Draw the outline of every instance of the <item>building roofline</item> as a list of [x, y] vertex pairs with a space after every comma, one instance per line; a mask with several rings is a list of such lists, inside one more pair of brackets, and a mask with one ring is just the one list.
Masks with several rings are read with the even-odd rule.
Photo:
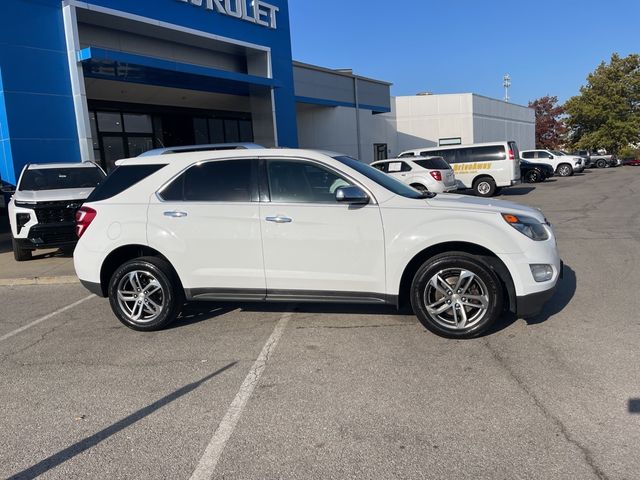
[[327, 68], [294, 60], [292, 65], [295, 67], [300, 67], [341, 76], [352, 78], [356, 78], [361, 80], [368, 81], [379, 84], [389, 86], [393, 85], [393, 83], [354, 74], [346, 71]]
[[528, 106], [510, 102], [506, 102], [502, 99], [495, 98], [471, 92], [465, 92], [461, 93], [445, 93], [439, 94], [435, 93], [431, 93], [427, 95], [398, 95], [394, 98], [412, 98], [417, 97], [419, 98], [424, 97], [447, 96], [458, 96], [469, 95], [503, 103], [523, 108], [529, 109], [533, 108]]

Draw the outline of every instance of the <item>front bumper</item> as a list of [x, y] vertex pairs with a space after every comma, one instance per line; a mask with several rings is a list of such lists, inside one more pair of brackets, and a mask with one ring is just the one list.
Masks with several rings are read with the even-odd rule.
[[38, 224], [30, 228], [26, 238], [14, 238], [18, 246], [25, 249], [56, 248], [71, 246], [77, 244], [77, 237], [75, 233], [75, 223], [63, 223], [54, 225], [42, 224]]
[[[543, 291], [516, 297], [516, 314], [521, 318], [531, 317], [539, 314], [543, 307], [553, 296], [557, 287], [557, 282], [552, 288]], [[560, 264], [559, 280], [563, 278], [563, 261]]]

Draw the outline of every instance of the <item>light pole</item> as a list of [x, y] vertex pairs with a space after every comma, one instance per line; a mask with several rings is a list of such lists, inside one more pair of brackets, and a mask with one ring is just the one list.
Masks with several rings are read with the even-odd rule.
[[511, 78], [509, 74], [505, 74], [503, 78], [503, 85], [505, 89], [505, 93], [504, 100], [505, 102], [509, 102], [510, 98], [509, 97], [509, 88], [511, 85]]

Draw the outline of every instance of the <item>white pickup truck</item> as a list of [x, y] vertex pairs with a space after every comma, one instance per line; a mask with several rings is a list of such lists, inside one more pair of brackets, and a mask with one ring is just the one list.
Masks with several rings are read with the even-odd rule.
[[527, 160], [545, 164], [552, 166], [557, 174], [563, 177], [572, 176], [574, 173], [583, 171], [585, 167], [585, 163], [583, 158], [578, 156], [568, 155], [562, 153], [549, 150], [525, 150], [520, 152], [521, 158]]

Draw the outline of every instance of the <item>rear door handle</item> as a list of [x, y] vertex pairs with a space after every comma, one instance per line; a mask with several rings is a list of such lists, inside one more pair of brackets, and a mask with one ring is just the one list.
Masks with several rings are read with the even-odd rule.
[[291, 223], [293, 219], [283, 216], [280, 215], [276, 216], [270, 216], [266, 217], [266, 221], [277, 223]]
[[185, 217], [188, 215], [187, 212], [181, 211], [165, 211], [164, 214], [164, 216], [176, 218], [180, 218]]

